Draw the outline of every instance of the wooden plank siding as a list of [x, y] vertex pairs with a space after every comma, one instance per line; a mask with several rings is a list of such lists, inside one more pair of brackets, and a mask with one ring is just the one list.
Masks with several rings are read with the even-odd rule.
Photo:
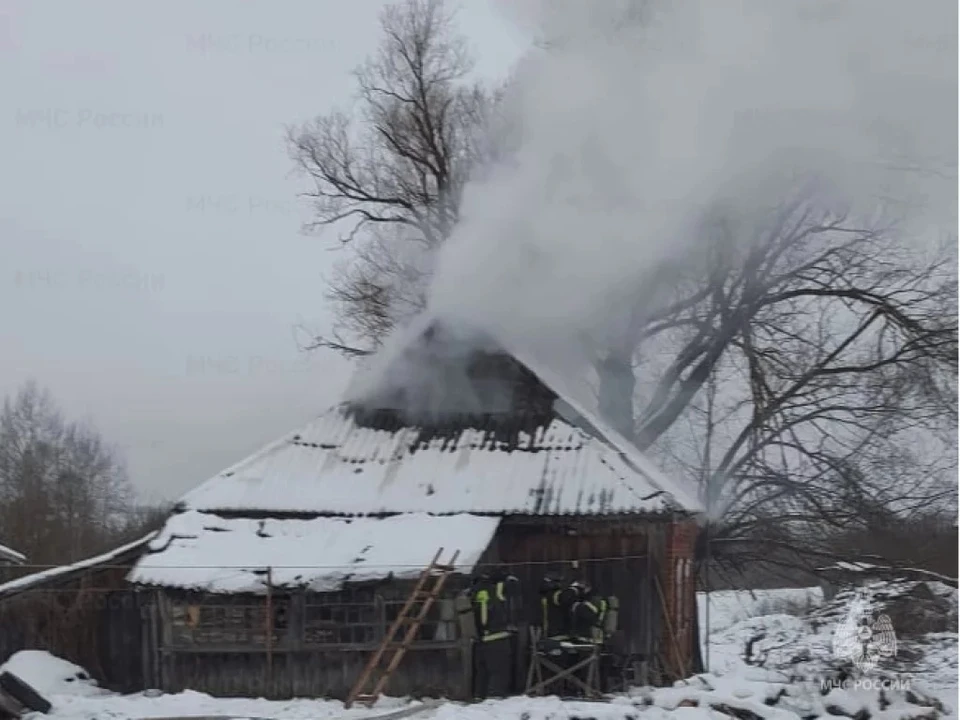
[[618, 631], [611, 644], [634, 666], [635, 675], [651, 682], [658, 666], [657, 648], [662, 614], [653, 579], [661, 570], [657, 552], [662, 552], [668, 525], [647, 520], [626, 518], [575, 519], [518, 517], [506, 519], [482, 562], [503, 563], [521, 580], [527, 619], [533, 624], [540, 624], [540, 606], [539, 587], [544, 576], [551, 575], [568, 581], [583, 580], [603, 596], [616, 596], [620, 604]]
[[[219, 696], [248, 695], [281, 698], [300, 696], [345, 697], [391, 620], [390, 608], [398, 609], [409, 593], [413, 582], [387, 580], [376, 583], [349, 584], [338, 593], [313, 593], [273, 589], [270, 605], [284, 610], [283, 627], [273, 626], [267, 643], [264, 595], [214, 595], [159, 589], [153, 595], [156, 608], [146, 615], [158, 618], [158, 629], [142, 635], [160, 642], [155, 653], [143, 652], [144, 658], [158, 658], [145, 671], [163, 691], [174, 692], [189, 688]], [[662, 561], [670, 524], [638, 518], [571, 518], [522, 516], [505, 518], [479, 566], [503, 564], [521, 580], [524, 598], [524, 620], [521, 650], [525, 649], [526, 626], [540, 622], [539, 586], [545, 574], [587, 581], [603, 595], [616, 595], [620, 602], [620, 620], [616, 643], [620, 652], [628, 656], [645, 682], [658, 680], [662, 612], [653, 577], [663, 575]], [[453, 576], [427, 625], [390, 680], [389, 694], [469, 698], [469, 646], [458, 639], [450, 600], [469, 584], [469, 577]], [[233, 618], [219, 629], [211, 624], [215, 618]], [[525, 660], [519, 661], [518, 674], [524, 670]]]
[[[412, 589], [413, 581], [354, 584], [337, 593], [272, 592], [271, 605], [285, 608], [285, 628], [274, 627], [269, 645], [263, 619], [266, 597], [251, 595], [211, 595], [157, 589], [154, 598], [163, 626], [159, 651], [158, 686], [170, 693], [188, 688], [218, 696], [257, 696], [284, 698], [299, 696], [345, 697]], [[456, 619], [449, 602], [470, 580], [454, 576], [443, 593], [448, 608], [435, 604], [399, 670], [390, 678], [389, 694], [467, 698], [470, 692], [463, 670], [464, 649], [455, 632]], [[233, 618], [240, 622], [202, 628], [204, 618]], [[198, 625], [192, 631], [183, 627], [194, 618]], [[438, 632], [447, 639], [436, 640]]]
[[[164, 689], [169, 692], [191, 689], [217, 696], [248, 696], [273, 698], [316, 697], [344, 698], [360, 674], [373, 648], [348, 647], [323, 650], [283, 651], [274, 653], [269, 684], [266, 669], [266, 654], [262, 651], [194, 651], [173, 650], [163, 653]], [[400, 667], [392, 676], [387, 691], [390, 695], [466, 698], [469, 692], [463, 685], [461, 649], [458, 643], [447, 643], [432, 648], [414, 647], [406, 654]]]
[[83, 667], [106, 688], [121, 692], [139, 691], [144, 688], [141, 607], [144, 596], [125, 584], [126, 567], [94, 568], [55, 587], [38, 587], [0, 601], [0, 658], [5, 658], [18, 651], [26, 649], [44, 650]]

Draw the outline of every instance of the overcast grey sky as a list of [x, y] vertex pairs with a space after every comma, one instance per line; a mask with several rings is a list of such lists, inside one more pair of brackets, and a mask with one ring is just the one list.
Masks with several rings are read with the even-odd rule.
[[[338, 399], [351, 369], [344, 361], [326, 354], [305, 357], [298, 352], [292, 329], [300, 322], [321, 329], [329, 323], [321, 276], [338, 256], [327, 242], [298, 234], [304, 211], [294, 197], [298, 188], [282, 140], [283, 127], [349, 101], [352, 88], [350, 70], [376, 46], [380, 0], [289, 0], [253, 3], [213, 0], [145, 3], [0, 0], [0, 84], [2, 88], [0, 196], [0, 393], [8, 395], [30, 376], [49, 388], [70, 418], [87, 418], [124, 451], [134, 483], [147, 499], [172, 498], [313, 416]], [[464, 0], [459, 21], [479, 54], [478, 73], [493, 78], [505, 75], [528, 41], [491, 0]]]

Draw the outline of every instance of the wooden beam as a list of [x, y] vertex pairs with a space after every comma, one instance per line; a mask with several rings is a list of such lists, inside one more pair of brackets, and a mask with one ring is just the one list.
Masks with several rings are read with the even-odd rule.
[[270, 698], [273, 678], [273, 632], [274, 628], [272, 594], [272, 568], [268, 567], [266, 571], [265, 625], [266, 676], [265, 683], [265, 695]]
[[683, 679], [686, 674], [685, 665], [682, 658], [668, 607], [659, 578], [654, 578], [664, 616], [667, 626], [668, 634], [675, 657], [677, 674], [677, 679]]

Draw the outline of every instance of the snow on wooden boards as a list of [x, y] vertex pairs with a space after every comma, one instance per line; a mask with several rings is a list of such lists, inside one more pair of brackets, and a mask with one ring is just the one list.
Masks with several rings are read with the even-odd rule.
[[130, 581], [139, 584], [202, 590], [217, 593], [266, 592], [266, 568], [270, 567], [273, 587], [302, 587], [317, 592], [336, 591], [347, 581], [359, 582], [387, 577], [416, 578], [441, 547], [460, 550], [456, 572], [470, 573], [495, 534], [500, 518], [469, 515], [434, 516], [418, 513], [381, 518], [250, 519], [246, 518], [225, 519], [211, 514], [191, 511], [172, 516], [127, 577]]

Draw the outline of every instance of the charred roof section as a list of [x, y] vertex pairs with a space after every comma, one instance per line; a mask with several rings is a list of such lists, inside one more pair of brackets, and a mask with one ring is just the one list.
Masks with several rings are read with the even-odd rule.
[[421, 449], [444, 450], [454, 451], [464, 447], [462, 437], [466, 432], [471, 432], [470, 448], [478, 450], [515, 451], [537, 452], [550, 449], [530, 440], [542, 436], [554, 418], [553, 413], [535, 412], [513, 412], [478, 414], [459, 413], [449, 414], [420, 423], [414, 423], [400, 411], [388, 409], [367, 409], [354, 407], [347, 410], [358, 427], [394, 433], [407, 429], [418, 434], [410, 440], [410, 452], [414, 453]]
[[497, 427], [497, 433], [509, 435], [515, 427], [533, 428], [547, 424], [554, 415], [553, 406], [557, 396], [522, 364], [499, 348], [484, 335], [433, 323], [387, 367], [375, 390], [363, 399], [352, 403], [358, 424], [375, 428], [382, 424], [419, 427], [437, 434], [455, 432], [457, 428]]

